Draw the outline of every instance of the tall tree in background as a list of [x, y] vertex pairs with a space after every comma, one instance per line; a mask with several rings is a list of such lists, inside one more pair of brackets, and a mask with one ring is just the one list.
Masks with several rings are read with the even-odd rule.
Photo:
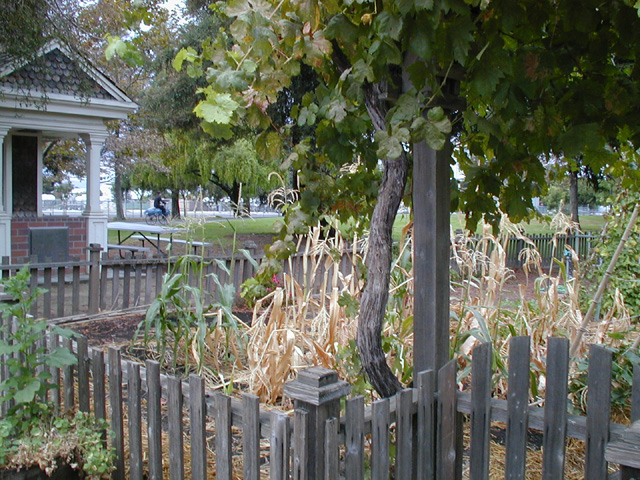
[[[176, 27], [159, 0], [153, 0], [141, 4], [132, 0], [98, 0], [85, 6], [79, 12], [77, 21], [84, 33], [80, 39], [80, 43], [95, 65], [105, 72], [109, 77], [133, 99], [137, 102], [155, 74], [153, 67], [155, 59], [169, 47], [172, 37], [172, 32]], [[114, 184], [112, 188], [117, 218], [125, 218], [125, 212], [123, 208], [126, 178], [130, 173], [135, 162], [145, 157], [141, 139], [145, 134], [140, 131], [141, 125], [137, 117], [124, 122], [117, 122], [112, 125], [110, 138], [103, 153], [108, 167], [113, 173]], [[126, 45], [117, 36], [130, 37], [130, 44]], [[151, 131], [147, 137], [151, 139], [156, 138]], [[157, 145], [149, 145], [149, 149], [153, 150]]]
[[57, 39], [72, 47], [77, 46], [77, 39], [80, 33], [75, 21], [75, 14], [80, 8], [80, 3], [76, 0], [5, 0], [0, 9], [0, 50], [7, 61], [33, 61], [39, 49], [50, 40]]
[[68, 184], [71, 175], [82, 179], [85, 176], [86, 168], [86, 149], [84, 143], [76, 139], [60, 139], [46, 143], [43, 150], [43, 193], [51, 193], [59, 185], [64, 182]]
[[[605, 167], [619, 174], [634, 168], [640, 133], [635, 127], [640, 119], [636, 59], [640, 51], [640, 22], [633, 0], [612, 0], [605, 9], [598, 0], [586, 0], [578, 6], [570, 0], [531, 2], [478, 0], [326, 1], [303, 0], [298, 2], [233, 0], [215, 4], [233, 23], [201, 48], [201, 56], [185, 49], [175, 58], [178, 69], [188, 62], [195, 74], [204, 63], [209, 63], [204, 99], [195, 109], [210, 131], [223, 134], [243, 122], [263, 130], [263, 152], [279, 157], [291, 123], [275, 132], [267, 109], [301, 71], [301, 62], [313, 68], [321, 81], [291, 114], [291, 122], [315, 128], [314, 138], [304, 139], [292, 148], [287, 163], [298, 171], [305, 186], [298, 209], [290, 209], [291, 219], [313, 218], [320, 202], [344, 216], [371, 214], [367, 280], [359, 311], [358, 343], [364, 370], [377, 391], [387, 397], [400, 387], [387, 366], [379, 343], [388, 289], [391, 246], [391, 227], [410, 172], [412, 144], [443, 148], [452, 129], [456, 128], [455, 160], [466, 176], [465, 187], [454, 196], [471, 225], [484, 218], [495, 225], [503, 211], [519, 221], [532, 209], [531, 199], [545, 190], [545, 170], [541, 161], [548, 156], [583, 157], [585, 164], [596, 172]], [[282, 230], [284, 250], [293, 233], [291, 225]]]

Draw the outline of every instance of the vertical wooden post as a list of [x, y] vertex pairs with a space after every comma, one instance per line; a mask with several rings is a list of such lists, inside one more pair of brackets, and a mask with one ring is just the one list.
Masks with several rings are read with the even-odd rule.
[[115, 469], [112, 473], [111, 478], [115, 480], [124, 480], [125, 476], [124, 437], [122, 394], [122, 379], [121, 356], [120, 350], [114, 347], [109, 347], [108, 352], [109, 376], [109, 392], [111, 429], [114, 434], [112, 441], [112, 447], [115, 453], [115, 458], [114, 463]]
[[90, 244], [88, 249], [89, 251], [89, 259], [90, 263], [89, 268], [89, 303], [88, 308], [90, 314], [98, 313], [99, 303], [99, 297], [100, 253], [103, 250], [99, 244]]
[[306, 470], [308, 480], [324, 480], [325, 440], [325, 424], [326, 420], [334, 417], [339, 419], [340, 411], [340, 399], [350, 392], [350, 385], [345, 381], [339, 380], [335, 371], [320, 367], [311, 367], [300, 372], [296, 380], [286, 383], [284, 390], [285, 395], [295, 400], [294, 405], [295, 410], [302, 410], [307, 412], [308, 424], [306, 452], [307, 462]]
[[191, 442], [191, 468], [192, 478], [200, 478], [205, 479], [207, 475], [207, 454], [206, 431], [206, 419], [205, 388], [203, 378], [192, 373], [189, 377], [190, 405], [190, 412], [189, 416], [190, 420]]
[[450, 257], [450, 184], [449, 149], [437, 152], [431, 148], [424, 141], [413, 145], [413, 189], [414, 223], [413, 245], [414, 255], [414, 372], [418, 373], [427, 370], [438, 371], [449, 359], [449, 279]]

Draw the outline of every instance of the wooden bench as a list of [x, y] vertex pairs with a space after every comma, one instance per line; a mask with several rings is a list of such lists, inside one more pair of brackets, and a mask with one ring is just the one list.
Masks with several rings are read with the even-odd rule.
[[[197, 254], [197, 248], [202, 248], [211, 247], [214, 245], [211, 243], [196, 241], [187, 241], [189, 240], [161, 237], [157, 240], [164, 242], [176, 244], [181, 244], [190, 245], [193, 249], [193, 254]], [[146, 239], [147, 240], [144, 236], [140, 235], [134, 235], [129, 238], [140, 240], [143, 246]]]
[[119, 250], [121, 257], [123, 251], [127, 251], [131, 252], [133, 258], [136, 253], [145, 253], [150, 251], [149, 247], [139, 246], [128, 245], [116, 244], [108, 244], [107, 247], [108, 250]]

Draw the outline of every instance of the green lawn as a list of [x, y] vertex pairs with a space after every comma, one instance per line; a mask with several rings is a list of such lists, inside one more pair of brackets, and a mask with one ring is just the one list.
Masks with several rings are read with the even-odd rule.
[[[266, 218], [232, 219], [217, 219], [204, 222], [193, 220], [188, 218], [185, 222], [176, 222], [175, 226], [184, 230], [175, 234], [175, 238], [186, 238], [187, 236], [194, 241], [205, 241], [211, 243], [221, 242], [228, 245], [232, 240], [235, 231], [236, 235], [245, 234], [274, 234], [274, 222], [282, 221], [282, 217], [268, 217]], [[108, 231], [108, 243], [117, 243], [117, 231]], [[135, 219], [135, 223], [144, 223], [144, 221], [139, 219]]]
[[[192, 240], [229, 245], [232, 241], [234, 234], [274, 234], [274, 223], [282, 221], [282, 217], [268, 217], [266, 218], [232, 219], [219, 219], [203, 222], [187, 220], [189, 233], [185, 232], [176, 234], [176, 238], [184, 238], [188, 235]], [[583, 230], [593, 232], [601, 231], [605, 223], [603, 216], [582, 216], [581, 223]], [[528, 234], [535, 234], [554, 233], [548, 225], [539, 220], [534, 220], [523, 226]], [[401, 214], [396, 217], [393, 229], [393, 240], [400, 240], [402, 230], [407, 224], [409, 220], [409, 214]], [[456, 213], [451, 216], [451, 221], [453, 229], [464, 228], [464, 215]], [[117, 232], [109, 231], [109, 243], [117, 243]], [[184, 225], [181, 221], [179, 225]]]

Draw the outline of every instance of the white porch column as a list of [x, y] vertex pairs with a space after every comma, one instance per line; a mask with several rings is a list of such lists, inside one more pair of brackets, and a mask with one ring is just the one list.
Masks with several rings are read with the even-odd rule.
[[11, 194], [11, 182], [12, 178], [11, 171], [11, 137], [8, 133], [11, 127], [0, 124], [0, 257], [7, 256], [11, 256], [11, 200], [9, 195]]
[[86, 179], [87, 193], [86, 195], [87, 201], [83, 216], [87, 217], [87, 244], [93, 243], [97, 243], [106, 249], [107, 241], [107, 213], [102, 211], [100, 205], [100, 168], [101, 150], [107, 137], [106, 133], [92, 133], [88, 135], [82, 136], [87, 148], [87, 175]]

